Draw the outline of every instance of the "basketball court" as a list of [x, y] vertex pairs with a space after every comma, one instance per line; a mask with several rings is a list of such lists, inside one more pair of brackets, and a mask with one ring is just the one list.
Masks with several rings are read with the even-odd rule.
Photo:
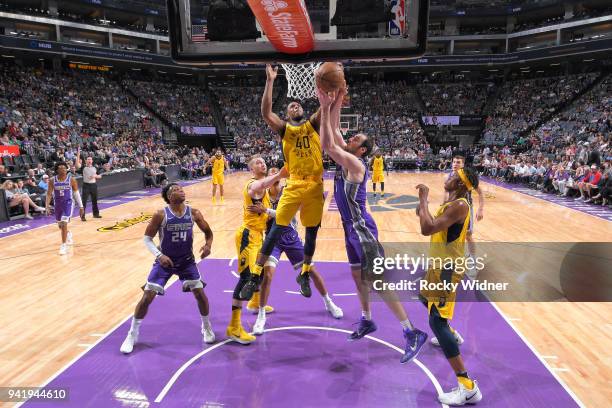
[[[417, 359], [400, 366], [404, 343], [398, 322], [379, 299], [372, 302], [372, 315], [379, 329], [359, 341], [346, 341], [362, 314], [347, 260], [342, 223], [334, 197], [333, 173], [326, 171], [324, 214], [314, 259], [334, 302], [345, 311], [342, 320], [330, 317], [317, 293], [308, 299], [300, 295], [292, 268], [285, 259], [279, 265], [268, 302], [277, 310], [268, 316], [265, 333], [247, 347], [230, 342], [224, 336], [231, 312], [232, 293], [237, 281], [234, 235], [242, 223], [244, 185], [251, 175], [238, 171], [225, 177], [225, 203], [212, 204], [210, 179], [182, 182], [188, 205], [201, 210], [215, 235], [211, 255], [197, 264], [210, 302], [210, 319], [218, 340], [213, 345], [203, 344], [197, 307], [192, 295], [183, 293], [174, 279], [170, 281], [165, 295], [156, 297], [141, 327], [139, 341], [130, 355], [119, 352], [154, 258], [141, 241], [151, 215], [165, 205], [158, 189], [135, 191], [100, 201], [103, 218], [82, 222], [74, 217], [70, 226], [75, 242], [65, 257], [57, 255], [59, 233], [52, 217], [14, 221], [0, 225], [0, 298], [0, 376], [5, 384], [67, 389], [67, 401], [26, 402], [7, 406], [48, 407], [315, 407], [439, 407], [438, 395], [456, 385], [457, 379], [440, 349], [427, 342]], [[506, 271], [523, 296], [500, 299], [479, 292], [476, 300], [458, 302], [452, 324], [466, 339], [460, 351], [484, 396], [482, 407], [542, 407], [607, 406], [612, 399], [609, 343], [612, 302], [573, 301], [557, 271], [533, 268], [529, 275], [515, 265], [548, 261], [536, 248], [553, 243], [610, 243], [612, 236], [612, 212], [482, 178], [486, 204], [484, 219], [475, 225], [476, 245], [506, 245], [509, 251], [496, 259], [496, 267]], [[315, 97], [315, 70], [321, 62], [343, 61], [347, 73], [355, 62], [385, 68], [423, 56], [427, 46], [428, 0], [395, 0], [379, 13], [326, 1], [319, 13], [306, 9], [305, 1], [249, 0], [248, 6], [204, 12], [199, 1], [168, 0], [169, 36], [173, 60], [188, 67], [263, 67], [266, 63], [282, 64], [289, 97], [304, 100]], [[417, 183], [430, 187], [430, 210], [443, 203], [443, 172], [392, 172], [386, 176], [385, 198], [373, 197], [368, 181], [368, 208], [377, 223], [381, 242], [428, 245], [429, 237], [423, 237], [415, 210], [418, 200]], [[427, 310], [412, 296], [405, 303], [411, 321], [431, 336]], [[343, 133], [360, 130], [359, 106], [349, 106], [342, 112], [340, 127]], [[195, 40], [193, 26], [207, 19], [209, 42]], [[514, 246], [534, 250], [539, 256], [515, 256]], [[251, 330], [257, 316], [242, 312], [244, 327]], [[200, 248], [205, 236], [194, 230], [194, 248]], [[598, 257], [610, 266], [610, 253]], [[600, 290], [606, 291], [610, 280], [602, 280]], [[355, 36], [356, 25], [367, 34]], [[568, 280], [581, 278], [575, 270]], [[385, 20], [393, 9], [394, 19]]]
[[[285, 406], [289, 404], [337, 406], [439, 406], [435, 395], [455, 381], [440, 350], [428, 344], [416, 360], [406, 365], [399, 365], [403, 341], [396, 322], [381, 302], [373, 302], [373, 316], [380, 330], [357, 342], [346, 341], [361, 313], [346, 261], [339, 214], [335, 208], [331, 181], [326, 180], [326, 205], [315, 261], [336, 304], [344, 309], [344, 319], [331, 319], [317, 294], [308, 300], [300, 295], [290, 266], [283, 260], [276, 275], [269, 302], [277, 311], [269, 316], [266, 333], [247, 347], [226, 342], [222, 335], [229, 318], [231, 294], [236, 281], [234, 252], [228, 243], [241, 222], [235, 215], [242, 205], [239, 193], [248, 176], [240, 172], [226, 177], [227, 201], [222, 205], [210, 204], [210, 181], [191, 182], [185, 187], [189, 204], [202, 210], [215, 234], [212, 255], [198, 264], [211, 305], [211, 320], [219, 341], [211, 346], [202, 344], [198, 314], [192, 295], [182, 293], [178, 284], [171, 284], [166, 295], [155, 300], [142, 326], [140, 341], [131, 355], [122, 355], [118, 349], [129, 327], [129, 320], [152, 261], [141, 240], [147, 220], [129, 226], [125, 221], [147, 215], [163, 204], [157, 190], [137, 191], [110, 200], [101, 220], [71, 223], [76, 243], [67, 257], [56, 256], [57, 231], [55, 225], [38, 225], [12, 235], [8, 248], [2, 255], [2, 292], [3, 362], [0, 375], [10, 383], [67, 387], [71, 396], [61, 406]], [[606, 389], [608, 365], [604, 357], [607, 328], [596, 323], [610, 312], [610, 303], [459, 302], [453, 325], [465, 335], [462, 351], [487, 398], [486, 406], [602, 406], [610, 396]], [[476, 241], [509, 241], [524, 242], [609, 239], [610, 221], [485, 182], [489, 196], [485, 219], [476, 225]], [[388, 197], [370, 205], [383, 241], [427, 240], [419, 234], [414, 209], [396, 208], [410, 202], [416, 183], [427, 183], [431, 188], [432, 203], [441, 200], [442, 173], [391, 173], [388, 178]], [[417, 326], [428, 330], [426, 310], [417, 302], [407, 302], [408, 313]], [[253, 325], [255, 314], [242, 316], [247, 329]], [[204, 234], [196, 233], [194, 247], [201, 245]], [[25, 406], [58, 406], [37, 402]], [[564, 220], [562, 227], [552, 220]], [[375, 211], [376, 205], [388, 211]]]

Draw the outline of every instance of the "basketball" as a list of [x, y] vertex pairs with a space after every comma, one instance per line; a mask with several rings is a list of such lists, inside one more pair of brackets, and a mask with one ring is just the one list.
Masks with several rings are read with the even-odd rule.
[[315, 77], [317, 86], [326, 92], [332, 92], [342, 87], [346, 84], [342, 66], [335, 62], [325, 62], [315, 71]]

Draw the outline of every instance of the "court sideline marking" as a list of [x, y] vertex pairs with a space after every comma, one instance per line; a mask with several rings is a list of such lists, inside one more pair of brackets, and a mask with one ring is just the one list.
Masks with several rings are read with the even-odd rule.
[[535, 348], [523, 335], [515, 326], [511, 320], [505, 316], [505, 315], [498, 307], [494, 302], [489, 302], [519, 337], [528, 347], [537, 358], [565, 390], [572, 398], [576, 402], [579, 407], [584, 408], [586, 407], [573, 391], [569, 388], [565, 382], [560, 378], [540, 355]]
[[[230, 339], [227, 339], [222, 342], [208, 348], [197, 354], [181, 366], [173, 375], [157, 397], [153, 402], [160, 403], [167, 394], [178, 378], [189, 366], [209, 352], [214, 350], [230, 342]], [[316, 326], [286, 326], [277, 328], [265, 329], [264, 332], [270, 332], [290, 330], [317, 330], [330, 331], [351, 334], [351, 331], [337, 328]], [[431, 371], [425, 365], [415, 358], [413, 361], [427, 376], [430, 380], [439, 394], [443, 393], [442, 387]], [[402, 349], [388, 342], [367, 334], [364, 338], [375, 341], [403, 354], [404, 352]], [[446, 404], [439, 403], [443, 408], [449, 408]]]
[[[3, 239], [17, 236], [24, 233], [53, 225], [55, 225], [57, 221], [52, 218], [53, 216], [49, 215], [50, 219], [48, 224], [37, 226], [39, 227], [30, 228], [17, 232], [13, 234], [4, 236], [5, 237], [0, 236], [0, 239]], [[122, 206], [123, 205], [131, 203], [156, 196], [154, 193], [153, 195], [139, 196], [133, 200], [122, 203], [112, 204], [104, 210]], [[187, 187], [199, 184], [203, 182], [211, 179], [211, 177], [207, 176], [195, 182], [185, 184], [183, 187]], [[108, 197], [107, 199], [112, 199], [115, 197], [120, 197], [120, 195]], [[177, 182], [188, 181], [190, 180], [177, 180]], [[77, 218], [76, 216], [72, 217], [70, 218]], [[90, 212], [85, 213], [90, 215]], [[142, 191], [140, 190], [134, 190], [137, 191]]]

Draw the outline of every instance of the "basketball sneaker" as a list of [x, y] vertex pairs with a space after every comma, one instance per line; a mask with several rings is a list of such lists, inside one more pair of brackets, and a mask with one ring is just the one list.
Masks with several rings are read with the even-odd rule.
[[66, 244], [69, 245], [73, 245], [73, 239], [72, 232], [68, 231], [67, 236]]
[[221, 199], [221, 203], [224, 203], [224, 196], [221, 196], [220, 199]]
[[362, 338], [368, 334], [373, 332], [377, 330], [377, 326], [372, 320], [368, 320], [362, 317], [358, 323], [358, 328], [354, 332], [349, 335], [348, 340], [351, 341], [357, 340]]
[[67, 245], [65, 244], [61, 244], [59, 251], [59, 255], [66, 255], [67, 253]]
[[411, 330], [407, 328], [404, 331], [404, 337], [406, 340], [406, 345], [404, 350], [404, 354], [400, 360], [401, 364], [406, 363], [414, 359], [418, 354], [425, 343], [427, 339], [427, 334], [419, 329], [415, 328]]
[[[453, 334], [458, 345], [460, 345], [464, 343], [464, 340], [457, 330], [455, 330]], [[439, 341], [438, 341], [437, 337], [433, 337], [430, 339], [430, 343], [434, 346], [439, 347], [440, 345]]]
[[226, 333], [227, 337], [231, 340], [237, 342], [241, 344], [249, 344], [256, 340], [256, 337], [246, 332], [241, 325], [237, 327], [233, 326], [228, 326]]
[[211, 344], [215, 342], [215, 335], [211, 325], [210, 322], [204, 323], [203, 321], [201, 331], [203, 337], [203, 341], [208, 344]]
[[303, 296], [307, 298], [311, 297], [312, 293], [310, 285], [310, 273], [308, 272], [303, 272], [305, 273], [301, 273], [296, 277], [296, 281], [300, 286], [300, 292]]
[[329, 302], [325, 302], [325, 309], [336, 319], [341, 319], [343, 316], [343, 310], [332, 302], [331, 301]]
[[462, 406], [466, 404], [473, 404], [477, 403], [481, 401], [483, 397], [476, 380], [473, 380], [474, 388], [470, 390], [466, 388], [463, 384], [459, 383], [458, 387], [447, 393], [443, 393], [438, 396], [438, 400], [443, 404], [451, 406]]
[[137, 341], [139, 332], [129, 331], [127, 336], [122, 344], [120, 348], [121, 353], [128, 354], [132, 352], [133, 350], [134, 345]]
[[212, 203], [215, 204], [216, 204], [216, 198], [214, 195], [212, 198]]
[[259, 335], [263, 334], [265, 329], [266, 319], [265, 315], [261, 314], [257, 316], [257, 318], [255, 323], [253, 327], [253, 334], [258, 335]]
[[[260, 299], [260, 292], [255, 292], [252, 297], [247, 304], [247, 310], [252, 313], [258, 313], [259, 309]], [[268, 313], [272, 313], [274, 312], [274, 308], [272, 306], [266, 305], [265, 308], [265, 312]]]

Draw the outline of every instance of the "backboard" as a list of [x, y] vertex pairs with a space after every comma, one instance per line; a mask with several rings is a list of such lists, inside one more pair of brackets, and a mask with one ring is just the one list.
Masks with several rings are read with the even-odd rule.
[[309, 61], [330, 61], [399, 60], [419, 57], [425, 52], [428, 15], [428, 0], [167, 0], [172, 57], [178, 63], [188, 65], [282, 63], [301, 63]]

